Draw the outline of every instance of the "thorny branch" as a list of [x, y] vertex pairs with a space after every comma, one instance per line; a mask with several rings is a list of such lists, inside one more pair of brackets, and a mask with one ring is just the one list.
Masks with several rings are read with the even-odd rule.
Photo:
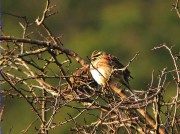
[[[174, 128], [173, 130], [175, 123], [175, 121], [177, 117], [176, 118], [177, 114], [177, 110], [179, 106], [178, 105], [180, 90], [180, 69], [179, 71], [176, 61], [177, 63], [177, 60], [173, 54], [171, 48], [172, 50], [172, 46], [170, 49], [166, 44], [164, 44], [157, 47], [154, 47], [153, 51], [154, 50], [158, 49], [163, 48], [167, 49], [172, 59], [175, 70], [176, 76], [177, 77], [175, 81], [177, 86], [176, 95], [173, 100], [173, 101], [171, 102], [175, 104], [171, 106], [171, 110], [174, 106], [174, 112], [171, 124], [172, 128], [171, 130], [173, 133]], [[175, 77], [173, 78], [175, 79]]]
[[172, 5], [174, 10], [175, 10], [178, 16], [178, 18], [180, 18], [179, 5], [179, 0], [176, 0], [176, 3]]
[[[91, 92], [97, 91], [97, 86], [93, 84], [93, 85], [88, 84], [87, 82], [89, 79], [92, 83], [92, 77], [88, 74], [88, 69], [86, 63], [83, 70], [79, 71], [78, 69], [73, 75], [69, 75], [69, 79], [72, 86], [64, 86], [64, 84], [58, 86], [59, 88], [53, 86], [45, 81], [48, 78], [59, 78], [57, 79], [66, 78], [62, 73], [60, 78], [56, 76], [59, 76], [55, 73], [54, 77], [47, 77], [43, 69], [45, 67], [40, 67], [32, 66], [37, 69], [41, 70], [41, 74], [33, 73], [28, 65], [38, 64], [34, 61], [29, 62], [23, 59], [27, 56], [36, 55], [40, 53], [48, 52], [48, 47], [53, 48], [56, 50], [59, 50], [67, 55], [73, 56], [69, 54], [69, 50], [62, 48], [57, 47], [55, 44], [50, 44], [49, 42], [25, 39], [18, 39], [4, 36], [1, 40], [10, 42], [14, 43], [23, 42], [27, 45], [26, 43], [40, 45], [43, 52], [39, 49], [27, 52], [27, 54], [14, 54], [10, 53], [11, 55], [2, 56], [3, 69], [7, 68], [11, 69], [6, 73], [16, 81], [15, 83], [20, 83], [20, 81], [26, 84], [32, 92], [35, 100], [39, 103], [41, 101], [36, 94], [35, 88], [37, 87], [42, 90], [44, 89], [53, 95], [55, 95], [60, 99], [65, 99], [65, 102], [70, 99], [69, 103], [73, 101], [88, 105], [88, 107], [84, 107], [88, 112], [89, 106], [97, 110], [97, 108], [105, 114], [104, 111], [109, 112], [106, 115], [114, 114], [121, 109], [122, 110], [128, 110], [129, 117], [122, 118], [125, 120], [131, 120], [131, 118], [138, 118], [143, 125], [145, 119], [147, 123], [159, 133], [165, 133], [163, 129], [165, 127], [158, 124], [164, 124], [160, 121], [161, 107], [163, 107], [160, 102], [159, 97], [162, 97], [161, 93], [164, 92], [164, 88], [166, 81], [166, 77], [163, 76], [173, 71], [164, 70], [159, 78], [159, 83], [156, 89], [153, 85], [153, 80], [150, 85], [149, 94], [147, 94], [144, 92], [141, 93], [141, 97], [138, 95], [138, 100], [134, 102], [134, 99], [128, 97], [123, 91], [116, 87], [110, 86], [110, 88], [114, 90], [119, 96], [115, 95], [114, 101], [110, 101], [106, 102], [104, 99], [110, 95], [114, 95], [111, 93], [106, 93], [104, 97], [99, 97], [102, 99], [108, 104], [112, 105], [109, 108], [104, 105], [96, 103], [97, 99], [93, 104], [93, 97], [101, 95], [98, 92], [92, 93]], [[57, 103], [57, 97], [55, 103], [52, 109], [53, 113], [47, 124], [44, 124], [48, 130], [54, 128], [59, 127], [67, 123], [62, 123], [55, 125], [51, 126], [51, 125], [56, 114], [58, 114], [57, 110], [59, 109]], [[148, 105], [152, 103], [155, 98], [159, 101], [156, 104], [156, 111], [158, 108], [158, 114], [155, 115], [159, 117], [155, 120], [151, 117], [145, 109]], [[24, 70], [23, 71], [27, 78], [22, 78], [16, 77], [12, 74], [9, 74], [10, 70], [15, 69], [19, 71], [20, 66], [23, 66]], [[176, 111], [179, 103], [178, 96], [176, 96], [172, 103], [175, 109], [174, 115], [171, 124], [175, 125], [177, 116], [177, 112]], [[101, 123], [91, 125], [86, 127], [93, 127], [93, 130], [97, 130], [100, 124], [108, 124], [105, 120], [101, 118], [100, 121]], [[176, 72], [178, 81], [179, 81], [179, 73], [178, 67], [174, 58], [173, 57], [173, 62], [175, 66], [174, 72]], [[31, 79], [36, 81], [40, 84], [39, 87], [36, 85], [29, 85], [26, 81]], [[144, 129], [139, 126], [142, 129], [138, 129], [143, 133], [146, 133], [146, 131], [154, 131], [149, 128]], [[46, 63], [51, 63], [58, 62], [54, 54], [54, 60], [49, 59]], [[68, 122], [75, 121], [76, 118], [81, 116], [81, 114], [73, 118], [69, 119]], [[174, 57], [172, 54], [171, 49], [164, 45], [168, 49], [171, 56]], [[133, 58], [129, 63], [133, 61], [137, 55], [137, 53]], [[85, 99], [87, 94], [89, 99]], [[135, 112], [137, 115], [134, 117]], [[129, 110], [133, 108], [135, 110]], [[111, 115], [109, 119], [112, 119]], [[114, 122], [118, 122], [115, 119]], [[122, 125], [126, 127], [128, 125]], [[124, 113], [123, 115], [120, 116], [124, 117]], [[51, 55], [51, 50], [49, 54]], [[62, 67], [64, 65], [59, 65]], [[5, 51], [5, 48], [2, 49]], [[71, 78], [73, 77], [73, 81]], [[57, 96], [61, 96], [60, 98]], [[120, 101], [120, 103], [116, 102]], [[122, 127], [121, 125], [118, 127]], [[129, 131], [129, 129], [126, 130]]]
[[36, 23], [38, 26], [42, 24], [45, 20], [46, 18], [50, 16], [55, 14], [57, 12], [52, 13], [48, 15], [46, 14], [51, 11], [51, 9], [55, 6], [51, 7], [50, 6], [50, 0], [47, 0], [46, 3], [45, 10], [44, 8], [43, 14], [41, 20], [38, 15], [38, 17], [35, 22], [36, 22]]

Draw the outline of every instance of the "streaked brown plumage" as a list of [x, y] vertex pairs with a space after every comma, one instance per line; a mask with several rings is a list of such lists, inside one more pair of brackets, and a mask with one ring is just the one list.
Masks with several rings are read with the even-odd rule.
[[107, 82], [110, 84], [116, 84], [120, 82], [121, 83], [131, 91], [131, 93], [133, 93], [129, 85], [129, 77], [131, 77], [132, 78], [128, 69], [124, 68], [124, 65], [119, 62], [118, 58], [112, 55], [106, 53], [106, 52], [100, 50], [96, 50], [92, 52], [91, 58], [90, 71], [93, 77], [98, 84], [104, 86], [108, 83]]

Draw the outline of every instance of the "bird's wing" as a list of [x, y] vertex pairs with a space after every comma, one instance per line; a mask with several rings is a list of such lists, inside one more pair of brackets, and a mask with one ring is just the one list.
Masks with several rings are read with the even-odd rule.
[[[111, 57], [111, 61], [110, 64], [114, 66], [112, 67], [115, 69], [120, 69], [126, 67], [121, 63], [120, 63], [118, 58], [112, 55], [109, 57]], [[123, 71], [124, 79], [128, 82], [129, 77], [133, 78], [130, 74], [130, 72], [127, 68]]]

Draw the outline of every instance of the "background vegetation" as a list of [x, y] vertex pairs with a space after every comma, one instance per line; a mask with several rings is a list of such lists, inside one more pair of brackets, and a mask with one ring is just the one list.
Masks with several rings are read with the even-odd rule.
[[[66, 48], [73, 50], [89, 62], [87, 56], [90, 57], [91, 52], [96, 49], [101, 49], [116, 56], [126, 65], [138, 50], [140, 54], [137, 58], [129, 67], [130, 70], [134, 79], [130, 81], [132, 87], [137, 90], [146, 90], [147, 84], [150, 84], [152, 71], [154, 68], [155, 75], [159, 74], [159, 71], [166, 67], [170, 70], [173, 68], [173, 64], [170, 60], [169, 54], [165, 51], [160, 49], [158, 53], [150, 50], [155, 46], [164, 43], [168, 44], [170, 46], [175, 45], [174, 53], [178, 53], [180, 46], [180, 20], [177, 16], [175, 10], [172, 10], [172, 6], [176, 1], [153, 0], [149, 1], [139, 0], [134, 1], [126, 0], [117, 1], [113, 0], [112, 1], [106, 0], [91, 0], [87, 1], [81, 0], [76, 1], [70, 0], [54, 0], [50, 3], [56, 6], [54, 10], [58, 12], [53, 16], [47, 19], [45, 22], [52, 31], [54, 36], [59, 36], [62, 42]], [[18, 37], [22, 37], [22, 33], [23, 31], [19, 23], [23, 19], [16, 17], [19, 16], [26, 16], [28, 21], [31, 22], [35, 21], [41, 15], [45, 5], [46, 4], [44, 0], [30, 0], [32, 1], [18, 0], [14, 1], [10, 0], [2, 0], [2, 19], [3, 29], [2, 27], [3, 34]], [[1, 122], [3, 133], [11, 132], [12, 133], [18, 133], [23, 129], [27, 127], [29, 123], [33, 120], [34, 114], [29, 110], [30, 108], [25, 102], [20, 99], [12, 99], [8, 97], [4, 100], [5, 107], [5, 111], [3, 115], [3, 122]], [[52, 134], [61, 133], [67, 133], [72, 124], [70, 124], [58, 129], [53, 130]], [[63, 120], [67, 116], [65, 112], [69, 108], [64, 108], [61, 113], [56, 118], [56, 120]], [[76, 63], [70, 70], [70, 72], [81, 66]], [[43, 38], [35, 34], [31, 37], [41, 40]], [[167, 97], [170, 96], [175, 93], [170, 91]], [[69, 111], [74, 115], [78, 111]], [[32, 29], [37, 31], [37, 27], [33, 26]], [[169, 87], [175, 88], [171, 82]], [[173, 77], [169, 75], [167, 79], [171, 79]], [[34, 133], [33, 129], [28, 133]]]

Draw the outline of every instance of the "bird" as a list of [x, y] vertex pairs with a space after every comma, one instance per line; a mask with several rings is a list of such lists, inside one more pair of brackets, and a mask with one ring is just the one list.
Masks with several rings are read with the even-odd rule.
[[130, 71], [121, 63], [120, 63], [118, 58], [110, 54], [108, 54], [104, 51], [100, 50], [96, 50], [92, 52], [90, 60], [90, 71], [92, 76], [96, 82], [100, 85], [104, 87], [108, 84], [112, 84], [114, 85], [118, 83], [120, 83], [130, 90], [131, 94], [135, 94], [134, 93], [130, 87], [129, 82], [129, 78], [134, 78], [130, 75]]

